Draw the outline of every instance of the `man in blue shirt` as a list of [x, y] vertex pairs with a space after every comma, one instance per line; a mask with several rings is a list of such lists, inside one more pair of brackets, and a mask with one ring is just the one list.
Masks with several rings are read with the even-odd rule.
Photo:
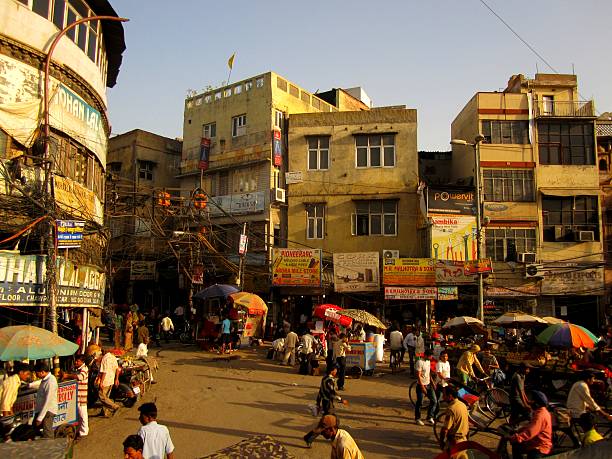
[[231, 329], [231, 322], [227, 316], [225, 316], [222, 322], [222, 336], [221, 334], [222, 341], [222, 345], [221, 352], [223, 355], [226, 351], [226, 346], [228, 346], [228, 353], [232, 351], [232, 346], [230, 337]]

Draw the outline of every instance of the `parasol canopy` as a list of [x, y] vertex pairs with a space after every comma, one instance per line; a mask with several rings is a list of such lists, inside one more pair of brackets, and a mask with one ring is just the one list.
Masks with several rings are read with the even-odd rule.
[[341, 307], [336, 305], [330, 304], [322, 304], [315, 307], [313, 313], [313, 317], [331, 321], [344, 327], [350, 327], [352, 323], [352, 319], [339, 314], [342, 309]]
[[0, 329], [0, 360], [3, 361], [28, 359], [33, 360], [51, 358], [57, 356], [65, 356], [74, 354], [78, 350], [78, 345], [63, 338], [47, 330], [29, 325], [20, 325], [5, 327]]
[[342, 309], [341, 307], [333, 304], [321, 304], [317, 306], [316, 306], [313, 311], [313, 317], [314, 317], [322, 319], [326, 319], [326, 311], [328, 310], [337, 311]]
[[357, 309], [343, 309], [337, 312], [341, 315], [350, 318], [355, 321], [381, 329], [385, 329], [387, 328], [377, 317], [366, 311], [361, 310]]
[[596, 336], [587, 329], [578, 325], [567, 323], [555, 324], [551, 325], [542, 331], [536, 338], [538, 342], [548, 345], [554, 346], [579, 348], [577, 347], [594, 348], [598, 340]]
[[229, 296], [233, 301], [234, 307], [242, 307], [248, 310], [248, 314], [253, 315], [267, 315], [268, 308], [264, 300], [256, 294], [247, 292], [237, 292], [229, 295]]
[[529, 328], [535, 325], [541, 324], [546, 326], [547, 322], [540, 318], [532, 315], [521, 312], [508, 312], [495, 319], [492, 324], [506, 328]]
[[469, 316], [460, 316], [448, 320], [442, 327], [443, 331], [448, 331], [452, 334], [457, 335], [484, 334], [486, 330], [483, 322], [476, 318]]
[[550, 316], [545, 316], [541, 318], [547, 323], [551, 325], [554, 324], [561, 324], [566, 323], [566, 321], [562, 319]]
[[236, 287], [230, 285], [224, 284], [214, 284], [205, 288], [194, 295], [193, 296], [194, 298], [203, 299], [218, 297], [222, 297], [227, 298], [228, 295], [235, 293], [239, 291]]

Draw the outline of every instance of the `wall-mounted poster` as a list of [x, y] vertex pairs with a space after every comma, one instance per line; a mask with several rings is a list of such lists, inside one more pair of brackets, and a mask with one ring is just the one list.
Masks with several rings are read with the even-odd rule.
[[390, 258], [384, 260], [383, 271], [383, 285], [409, 286], [435, 286], [436, 282], [436, 274], [434, 260], [429, 258]]
[[379, 270], [379, 252], [357, 252], [355, 253], [336, 253], [333, 255], [334, 269], [334, 287], [336, 292], [344, 292], [379, 291], [380, 287]]
[[273, 286], [294, 286], [317, 287], [321, 286], [321, 249], [285, 249], [275, 248], [273, 251], [272, 282]]

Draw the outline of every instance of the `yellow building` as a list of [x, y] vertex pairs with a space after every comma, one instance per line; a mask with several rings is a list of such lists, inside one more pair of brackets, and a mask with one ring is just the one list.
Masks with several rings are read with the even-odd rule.
[[[554, 315], [595, 327], [603, 288], [603, 262], [601, 220], [599, 208], [599, 180], [595, 149], [595, 112], [593, 102], [579, 100], [576, 75], [537, 74], [533, 80], [518, 74], [511, 77], [505, 90], [501, 92], [477, 92], [452, 122], [451, 137], [473, 143], [480, 133], [485, 139], [479, 144], [483, 206], [484, 239], [487, 257], [493, 258], [495, 274], [488, 279], [484, 295], [493, 314], [511, 309], [531, 310], [541, 315]], [[475, 151], [469, 146], [453, 145], [453, 171], [455, 180], [473, 176]]]
[[[399, 107], [390, 107], [359, 111], [290, 115], [289, 120], [289, 170], [287, 174], [288, 192], [288, 247], [297, 249], [304, 247], [323, 249], [324, 265], [331, 266], [332, 254], [376, 251], [376, 257], [383, 257], [383, 251], [388, 251], [394, 258], [419, 256], [419, 246], [416, 236], [416, 190], [418, 182], [418, 165], [416, 135], [417, 121], [416, 110]], [[382, 282], [379, 287], [360, 299], [381, 306], [384, 300]], [[281, 288], [281, 294], [327, 294], [334, 293], [330, 288], [312, 291]], [[347, 306], [364, 307], [352, 301], [355, 295], [339, 295], [332, 299]], [[328, 276], [324, 275], [324, 282], [331, 280], [331, 268]], [[336, 292], [341, 290], [335, 285]]]

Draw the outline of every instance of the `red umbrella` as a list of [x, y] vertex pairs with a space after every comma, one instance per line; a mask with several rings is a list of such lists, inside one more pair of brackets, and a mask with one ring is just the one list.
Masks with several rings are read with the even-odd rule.
[[314, 308], [313, 317], [315, 317], [330, 321], [340, 325], [344, 327], [349, 327], [352, 323], [352, 319], [348, 317], [341, 315], [337, 312], [342, 310], [342, 308], [336, 305], [330, 304], [322, 304]]
[[326, 310], [330, 309], [333, 310], [339, 310], [343, 309], [339, 306], [331, 304], [321, 304], [317, 306], [316, 306], [313, 312], [313, 317], [324, 319], [326, 318]]

